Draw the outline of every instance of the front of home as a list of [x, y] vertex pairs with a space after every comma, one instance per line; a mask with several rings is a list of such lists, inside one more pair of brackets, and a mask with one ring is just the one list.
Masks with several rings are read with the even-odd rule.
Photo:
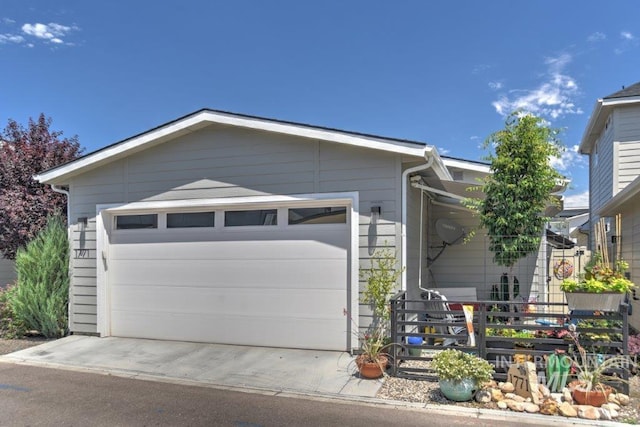
[[[444, 237], [438, 234], [437, 219], [448, 218], [448, 225], [468, 230], [477, 228], [477, 219], [460, 204], [465, 197], [479, 195], [467, 190], [490, 172], [487, 164], [439, 156], [433, 145], [211, 110], [201, 110], [43, 173], [36, 179], [68, 193], [71, 245], [70, 332], [112, 336], [347, 351], [359, 347], [354, 333], [370, 325], [371, 309], [359, 301], [364, 282], [358, 271], [368, 267], [380, 248], [387, 247], [396, 253], [398, 267], [404, 267], [400, 287], [417, 299], [425, 287], [477, 289], [472, 298], [488, 298], [490, 291], [485, 280], [498, 281], [502, 270], [486, 259], [486, 243], [480, 230], [475, 238], [433, 260]], [[523, 296], [537, 291], [545, 276], [543, 255], [535, 254], [521, 279]]]
[[[593, 230], [602, 217], [607, 225], [607, 238], [606, 243], [610, 257], [619, 256], [629, 262], [631, 280], [637, 283], [640, 272], [640, 225], [640, 140], [640, 82], [598, 100], [595, 105], [580, 145], [580, 153], [589, 155], [591, 241], [593, 251], [602, 250], [595, 245]], [[635, 315], [630, 317], [630, 324], [640, 330], [640, 316]], [[638, 310], [635, 293], [630, 302]]]

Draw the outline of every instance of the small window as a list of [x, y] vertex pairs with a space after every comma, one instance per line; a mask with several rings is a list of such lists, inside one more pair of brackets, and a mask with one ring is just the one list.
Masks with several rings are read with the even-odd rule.
[[230, 211], [225, 211], [225, 227], [242, 226], [277, 225], [277, 209], [265, 209], [263, 210]]
[[214, 227], [215, 216], [215, 212], [192, 212], [188, 213], [167, 213], [167, 228], [197, 228]]
[[116, 216], [116, 229], [120, 230], [123, 229], [153, 229], [157, 228], [157, 214], [145, 214], [143, 215], [122, 215]]
[[288, 222], [290, 225], [305, 224], [342, 224], [346, 223], [346, 207], [320, 207], [318, 208], [292, 208], [288, 209]]

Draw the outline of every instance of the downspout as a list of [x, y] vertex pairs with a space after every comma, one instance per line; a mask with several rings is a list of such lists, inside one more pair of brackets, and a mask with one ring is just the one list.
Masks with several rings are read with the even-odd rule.
[[63, 194], [66, 196], [67, 212], [67, 223], [68, 233], [70, 233], [71, 220], [70, 215], [70, 195], [69, 191], [68, 191], [56, 186], [55, 184], [51, 184], [51, 189], [55, 192]]
[[410, 174], [430, 168], [433, 164], [434, 160], [434, 156], [429, 156], [429, 152], [425, 152], [425, 157], [427, 157], [427, 162], [421, 165], [406, 169], [402, 174], [401, 190], [402, 204], [401, 233], [402, 246], [401, 257], [401, 266], [402, 270], [401, 283], [401, 290], [406, 291], [407, 289], [407, 268], [406, 270], [407, 262], [407, 238], [406, 234], [407, 212], [408, 188], [408, 178]]

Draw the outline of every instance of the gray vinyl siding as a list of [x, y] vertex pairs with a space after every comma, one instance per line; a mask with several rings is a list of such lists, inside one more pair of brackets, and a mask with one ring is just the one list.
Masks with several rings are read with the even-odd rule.
[[[96, 254], [95, 217], [97, 204], [130, 203], [128, 202], [234, 197], [281, 194], [299, 194], [359, 191], [359, 254], [361, 267], [368, 268], [373, 250], [387, 244], [395, 250], [400, 260], [400, 192], [401, 160], [399, 155], [282, 135], [237, 128], [211, 126], [109, 164], [74, 178], [70, 184], [72, 231], [73, 237], [70, 327], [73, 332], [96, 333]], [[376, 226], [371, 228], [370, 211], [372, 206], [382, 206], [381, 216]], [[370, 308], [360, 304], [360, 324], [368, 324]], [[85, 216], [90, 219], [86, 231], [80, 231], [76, 218]]]
[[640, 174], [640, 106], [629, 107], [616, 109], [614, 113], [615, 123], [615, 137], [617, 152], [618, 165], [617, 174], [617, 186], [613, 189], [616, 193], [622, 190]]
[[[636, 198], [632, 198], [617, 210], [621, 214], [622, 224], [621, 230], [612, 230], [616, 235], [621, 237], [621, 257], [629, 263], [629, 272], [631, 276], [631, 280], [636, 284], [640, 283], [640, 199]], [[632, 299], [633, 311], [633, 315], [629, 317], [630, 325], [636, 329], [640, 329], [640, 316], [636, 315], [640, 309], [638, 302]], [[615, 254], [615, 245], [612, 245], [610, 252], [612, 258]], [[612, 227], [615, 227], [615, 222], [612, 220]]]
[[[590, 212], [591, 230], [599, 220], [598, 212], [603, 205], [613, 196], [615, 167], [617, 169], [613, 159], [614, 133], [615, 120], [611, 115], [607, 125], [598, 139], [590, 156], [589, 168], [590, 196]], [[590, 234], [591, 245], [594, 245], [594, 233]]]
[[4, 288], [7, 285], [12, 284], [15, 280], [17, 278], [15, 268], [15, 262], [4, 258], [0, 257], [0, 288]]

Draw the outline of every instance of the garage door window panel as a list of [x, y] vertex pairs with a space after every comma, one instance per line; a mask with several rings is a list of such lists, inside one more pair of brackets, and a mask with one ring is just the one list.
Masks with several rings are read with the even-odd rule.
[[258, 210], [227, 211], [225, 211], [225, 227], [250, 226], [273, 226], [277, 225], [277, 209], [262, 209]]
[[117, 230], [144, 229], [158, 229], [158, 214], [139, 214], [137, 215], [119, 215], [115, 217], [116, 227]]
[[215, 226], [215, 212], [190, 212], [186, 213], [167, 213], [167, 228], [210, 228]]
[[288, 225], [311, 224], [346, 224], [346, 207], [306, 207], [302, 208], [288, 208]]

